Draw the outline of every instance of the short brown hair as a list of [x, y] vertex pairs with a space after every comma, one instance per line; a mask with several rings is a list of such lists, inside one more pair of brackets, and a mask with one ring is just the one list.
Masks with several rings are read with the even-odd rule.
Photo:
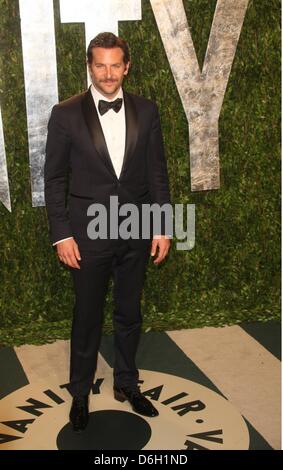
[[93, 59], [92, 54], [92, 49], [98, 47], [107, 48], [111, 48], [118, 47], [122, 49], [123, 53], [123, 60], [126, 65], [130, 60], [130, 52], [129, 47], [126, 41], [121, 38], [110, 32], [104, 32], [99, 34], [93, 39], [91, 41], [87, 49], [87, 61], [90, 65]]

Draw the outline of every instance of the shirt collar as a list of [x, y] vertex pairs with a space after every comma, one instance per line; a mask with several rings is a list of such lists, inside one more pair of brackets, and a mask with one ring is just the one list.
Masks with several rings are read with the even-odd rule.
[[98, 109], [98, 104], [99, 100], [103, 100], [111, 102], [118, 98], [123, 98], [123, 91], [121, 86], [114, 98], [110, 99], [110, 100], [108, 99], [103, 95], [91, 84], [91, 92], [96, 106]]

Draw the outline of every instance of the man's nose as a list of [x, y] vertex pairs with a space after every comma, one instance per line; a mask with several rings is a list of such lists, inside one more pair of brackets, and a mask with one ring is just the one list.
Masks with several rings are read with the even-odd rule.
[[111, 67], [109, 66], [110, 67], [106, 67], [106, 76], [107, 78], [111, 78]]

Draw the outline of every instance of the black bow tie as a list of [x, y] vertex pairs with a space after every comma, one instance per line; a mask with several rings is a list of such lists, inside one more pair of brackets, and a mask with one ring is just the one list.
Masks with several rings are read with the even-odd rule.
[[100, 115], [103, 115], [111, 109], [113, 109], [117, 114], [121, 108], [122, 104], [122, 98], [117, 98], [117, 99], [111, 102], [103, 100], [99, 100], [98, 107]]

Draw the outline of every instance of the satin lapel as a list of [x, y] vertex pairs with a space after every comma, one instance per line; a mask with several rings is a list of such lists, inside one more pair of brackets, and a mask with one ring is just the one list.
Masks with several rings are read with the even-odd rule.
[[126, 134], [125, 151], [123, 163], [121, 172], [119, 180], [126, 170], [132, 157], [133, 157], [138, 135], [138, 121], [136, 108], [133, 99], [128, 93], [123, 90], [124, 98], [125, 113], [126, 123]]
[[110, 157], [105, 139], [99, 119], [90, 88], [89, 88], [84, 97], [82, 101], [82, 110], [85, 121], [94, 146], [102, 160], [112, 174], [116, 177], [115, 169], [114, 168]]

